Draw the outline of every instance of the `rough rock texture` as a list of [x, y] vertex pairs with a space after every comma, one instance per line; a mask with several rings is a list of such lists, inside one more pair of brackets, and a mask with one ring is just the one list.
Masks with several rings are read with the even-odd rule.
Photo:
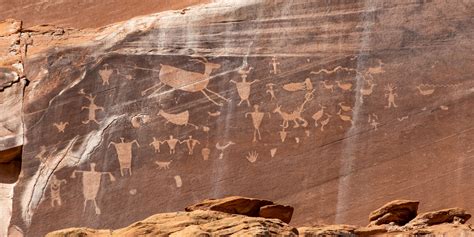
[[116, 230], [95, 230], [84, 228], [75, 228], [62, 230], [53, 232], [46, 235], [48, 237], [60, 237], [67, 236], [71, 237], [88, 236], [100, 237], [104, 236], [141, 236], [145, 235], [150, 236], [203, 236], [297, 236], [299, 231], [278, 220], [258, 217], [250, 217], [242, 215], [233, 215], [221, 212], [197, 210], [190, 212], [184, 212], [168, 213], [155, 215], [124, 228]]
[[419, 201], [402, 200], [395, 200], [384, 205], [380, 208], [370, 213], [369, 218], [370, 225], [379, 225], [392, 223], [392, 222], [398, 225], [403, 225], [409, 222], [417, 216], [417, 212], [419, 203]]
[[[45, 26], [25, 26], [19, 30], [2, 31], [9, 35], [0, 38], [2, 82], [12, 85], [1, 92], [0, 150], [23, 145], [22, 174], [14, 189], [12, 224], [29, 236], [41, 236], [53, 230], [78, 226], [100, 229], [117, 229], [156, 213], [175, 211], [205, 198], [219, 198], [232, 195], [250, 196], [292, 205], [296, 210], [291, 223], [300, 226], [326, 223], [367, 225], [366, 215], [389, 200], [398, 199], [419, 200], [427, 204], [421, 212], [459, 205], [473, 212], [474, 198], [472, 194], [474, 157], [474, 82], [472, 74], [474, 62], [473, 1], [374, 1], [370, 0], [316, 1], [237, 1], [217, 0], [208, 4], [143, 16], [97, 29], [68, 29], [69, 25], [50, 26], [55, 20], [44, 22]], [[91, 22], [84, 12], [79, 20], [71, 10], [68, 22]], [[122, 15], [107, 4], [109, 11], [93, 12], [98, 19], [103, 15]], [[22, 2], [2, 1], [0, 6], [2, 10]], [[8, 13], [5, 18], [20, 15]]]
[[430, 212], [424, 213], [417, 216], [406, 225], [411, 226], [427, 226], [439, 224], [444, 223], [454, 223], [452, 222], [464, 224], [468, 220], [472, 217], [470, 214], [466, 212], [466, 210], [459, 208], [451, 208]]

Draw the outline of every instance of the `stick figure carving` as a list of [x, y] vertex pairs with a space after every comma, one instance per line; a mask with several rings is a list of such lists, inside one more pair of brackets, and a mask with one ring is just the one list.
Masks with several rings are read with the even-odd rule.
[[384, 107], [387, 108], [391, 108], [393, 106], [394, 108], [398, 107], [395, 102], [395, 97], [396, 97], [399, 95], [393, 91], [397, 88], [390, 84], [388, 84], [385, 88], [386, 92], [387, 91], [389, 92], [385, 94], [385, 97], [388, 97], [388, 105]]
[[92, 94], [88, 95], [90, 96], [84, 95], [90, 102], [89, 106], [83, 106], [81, 109], [81, 111], [85, 109], [88, 109], [88, 120], [82, 121], [83, 124], [87, 124], [92, 121], [92, 122], [96, 122], [94, 123], [99, 124], [99, 121], [97, 121], [96, 116], [96, 112], [97, 110], [101, 110], [104, 111], [104, 108], [96, 105], [95, 102], [95, 100], [96, 96], [92, 96]]
[[278, 65], [280, 65], [280, 64], [275, 56], [272, 57], [272, 61], [273, 62], [269, 63], [272, 67], [272, 70], [270, 70], [270, 73], [272, 73], [276, 75], [276, 74], [280, 72], [279, 67], [278, 69]]
[[337, 86], [344, 91], [352, 91], [352, 83], [341, 83], [340, 81], [336, 81]]
[[168, 121], [165, 123], [170, 123], [181, 126], [185, 126], [189, 125], [194, 127], [197, 130], [199, 127], [197, 125], [190, 123], [189, 122], [189, 111], [187, 110], [183, 112], [177, 114], [173, 114], [162, 111], [164, 110], [159, 110], [158, 116], [159, 115], [166, 119]]
[[192, 136], [189, 136], [188, 139], [183, 140], [179, 142], [180, 144], [185, 143], [186, 143], [188, 149], [188, 153], [189, 155], [193, 155], [193, 151], [196, 145], [201, 143], [197, 140], [192, 138]]
[[321, 105], [319, 105], [321, 109], [313, 114], [312, 117], [313, 120], [315, 120], [315, 127], [318, 127], [318, 121], [323, 117], [324, 111], [326, 108], [326, 107], [320, 104]]
[[266, 84], [266, 86], [267, 88], [266, 93], [270, 94], [271, 98], [270, 97], [270, 101], [277, 100], [275, 94], [274, 88], [275, 84], [271, 83], [270, 83]]
[[58, 179], [56, 175], [53, 175], [52, 178], [50, 185], [51, 206], [51, 207], [55, 207], [56, 205], [61, 206], [62, 204], [60, 193], [61, 191], [61, 186], [62, 184], [66, 184], [68, 182], [64, 179]]
[[103, 83], [101, 84], [104, 85], [109, 85], [109, 81], [111, 74], [112, 76], [113, 71], [114, 70], [110, 69], [108, 64], [106, 64], [105, 63], [104, 68], [105, 69], [99, 70], [99, 74]]
[[241, 100], [238, 104], [238, 107], [244, 101], [246, 101], [248, 106], [250, 107], [251, 106], [249, 100], [250, 93], [252, 84], [259, 81], [258, 79], [255, 80], [251, 82], [247, 82], [246, 80], [248, 73], [254, 68], [249, 66], [248, 70], [241, 69], [240, 68], [239, 73], [241, 76], [242, 80], [241, 82], [237, 82], [233, 80], [229, 81], [236, 85], [238, 94]]
[[130, 142], [125, 142], [123, 137], [120, 138], [121, 142], [120, 143], [110, 142], [108, 146], [114, 145], [119, 163], [121, 176], [123, 177], [125, 173], [125, 170], [129, 170], [128, 171], [131, 177], [132, 171], [131, 167], [132, 161], [132, 148], [133, 144], [136, 144], [138, 148], [139, 146], [138, 141], [134, 140]]
[[162, 143], [160, 144], [167, 143], [167, 146], [168, 144], [170, 154], [175, 154], [176, 152], [176, 146], [178, 142], [181, 143], [178, 139], [174, 138], [172, 134], [171, 136], [170, 134], [169, 139], [162, 141], [164, 142], [159, 142]]
[[[253, 143], [257, 141], [257, 133], [258, 135], [258, 140], [261, 140], [261, 136], [260, 131], [259, 129], [265, 114], [264, 112], [260, 112], [259, 109], [259, 105], [254, 105], [254, 111], [252, 112], [248, 112], [245, 114], [245, 118], [247, 118], [249, 114], [251, 116], [254, 129]], [[270, 114], [268, 114], [269, 116], [270, 118]]]
[[[289, 121], [293, 121], [294, 125], [295, 126], [292, 127], [297, 128], [301, 126], [306, 127], [309, 123], [303, 118], [301, 114], [304, 110], [304, 108], [305, 104], [311, 100], [312, 100], [314, 90], [311, 92], [306, 93], [305, 98], [302, 104], [296, 108], [293, 112], [289, 113], [281, 111], [281, 105], [277, 105], [277, 106], [273, 112], [273, 113], [277, 113], [282, 117], [283, 121], [281, 126], [284, 128], [288, 128], [289, 124]], [[303, 123], [300, 125], [299, 121]]]
[[433, 94], [435, 91], [435, 89], [433, 88], [427, 89], [423, 89], [422, 90], [421, 85], [420, 85], [416, 86], [416, 87], [421, 95], [425, 96]]
[[153, 90], [152, 94], [157, 92], [167, 85], [174, 89], [189, 92], [200, 92], [210, 101], [216, 105], [223, 106], [223, 104], [217, 102], [206, 93], [210, 93], [227, 102], [229, 100], [215, 92], [208, 89], [207, 87], [210, 80], [211, 79], [210, 74], [216, 69], [220, 68], [222, 66], [220, 64], [210, 63], [205, 57], [198, 56], [191, 60], [197, 62], [204, 64], [204, 73], [200, 73], [188, 71], [168, 65], [161, 64], [161, 69], [159, 73], [160, 83], [149, 88], [141, 92], [142, 96], [146, 95], [148, 91]]
[[155, 153], [157, 152], [160, 153], [160, 145], [164, 143], [163, 142], [159, 140], [157, 140], [154, 136], [153, 138], [153, 143], [152, 141], [149, 145], [154, 147]]
[[87, 204], [87, 201], [92, 201], [95, 208], [95, 213], [100, 216], [101, 211], [98, 205], [96, 199], [100, 186], [102, 177], [103, 174], [107, 174], [112, 182], [116, 181], [114, 177], [110, 172], [99, 172], [95, 170], [96, 163], [90, 163], [90, 171], [78, 171], [76, 170], [72, 173], [71, 178], [75, 178], [77, 173], [82, 173], [83, 194], [84, 198], [84, 205], [83, 212], [85, 212]]
[[172, 160], [164, 162], [163, 161], [159, 162], [161, 161], [157, 161], [154, 163], [158, 165], [158, 169], [160, 170], [165, 169], [169, 169], [169, 167], [172, 162]]
[[218, 143], [216, 143], [216, 149], [220, 151], [219, 158], [219, 159], [223, 159], [224, 155], [224, 151], [230, 146], [235, 144], [234, 142], [230, 141], [228, 142], [224, 145], [220, 145], [218, 141]]
[[67, 122], [60, 122], [58, 123], [53, 123], [53, 124], [56, 128], [58, 131], [58, 133], [64, 133], [65, 131], [66, 126], [70, 124]]

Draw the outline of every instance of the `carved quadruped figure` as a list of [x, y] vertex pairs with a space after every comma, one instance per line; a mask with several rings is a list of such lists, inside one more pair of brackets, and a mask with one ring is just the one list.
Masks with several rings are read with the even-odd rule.
[[395, 102], [395, 97], [399, 96], [397, 95], [399, 94], [395, 93], [396, 87], [395, 88], [392, 84], [388, 84], [387, 86], [386, 84], [385, 90], [389, 92], [384, 95], [388, 98], [388, 105], [384, 107], [387, 108], [391, 108], [393, 106], [395, 108], [397, 108], [398, 107]]
[[215, 144], [217, 145], [215, 146], [218, 151], [220, 151], [219, 158], [219, 159], [223, 159], [224, 155], [224, 151], [230, 146], [235, 144], [234, 142], [230, 141], [228, 142], [224, 145], [220, 145], [219, 142]]
[[348, 115], [344, 115], [343, 116], [342, 111], [340, 108], [338, 112], [337, 113], [337, 114], [340, 118], [343, 121], [347, 122], [351, 122], [352, 125], [353, 123], [352, 117]]
[[303, 82], [296, 82], [290, 83], [283, 85], [283, 89], [287, 91], [293, 92], [296, 91], [303, 91], [305, 90], [310, 91], [314, 91], [313, 88], [313, 86], [310, 78], [306, 78]]
[[280, 137], [281, 142], [285, 142], [288, 132], [285, 131], [285, 128], [282, 128], [282, 130], [278, 132]]
[[[305, 104], [311, 100], [312, 101], [314, 89], [310, 92], [306, 93], [305, 98], [302, 104], [296, 108], [293, 112], [289, 113], [281, 111], [281, 105], [276, 105], [278, 106], [274, 109], [273, 113], [277, 113], [282, 117], [283, 121], [281, 126], [284, 128], [288, 128], [289, 124], [289, 121], [293, 121], [294, 125], [293, 127], [296, 128], [301, 127], [299, 126], [306, 127], [309, 123], [303, 118], [301, 114], [304, 110], [304, 108]], [[302, 124], [299, 123], [301, 122]]]
[[211, 78], [210, 74], [215, 70], [220, 68], [221, 64], [211, 63], [205, 58], [200, 56], [197, 56], [190, 60], [204, 64], [204, 73], [200, 73], [188, 71], [183, 69], [168, 65], [160, 64], [161, 68], [159, 73], [160, 83], [157, 84], [141, 92], [142, 96], [144, 96], [149, 92], [147, 91], [153, 90], [152, 94], [157, 92], [162, 89], [166, 85], [171, 87], [176, 90], [180, 90], [188, 92], [200, 92], [210, 101], [216, 105], [223, 106], [223, 104], [217, 102], [208, 95], [208, 93], [212, 94], [225, 101], [228, 102], [228, 99], [227, 99], [215, 92], [208, 89], [207, 87]]
[[113, 72], [113, 69], [110, 69], [108, 64], [104, 64], [104, 69], [100, 70], [99, 69], [99, 74], [103, 83], [101, 84], [104, 85], [109, 85], [109, 80]]
[[56, 175], [53, 175], [51, 180], [50, 183], [50, 191], [51, 203], [51, 207], [55, 207], [56, 205], [61, 206], [62, 204], [61, 195], [60, 197], [61, 190], [61, 186], [62, 184], [66, 184], [68, 182], [64, 179], [58, 179]]
[[169, 169], [170, 165], [172, 162], [172, 160], [168, 161], [165, 161], [167, 162], [161, 161], [157, 161], [154, 163], [158, 165], [158, 169], [160, 170], [165, 169]]
[[367, 80], [369, 87], [370, 88], [361, 88], [360, 91], [360, 100], [362, 104], [364, 100], [364, 96], [370, 96], [373, 92], [373, 90], [376, 85], [377, 84], [375, 84], [369, 80]]
[[329, 90], [332, 92], [330, 93], [334, 92], [334, 85], [330, 84], [328, 84], [328, 80], [323, 80], [325, 81], [321, 81], [320, 83], [323, 87], [324, 89]]
[[137, 141], [135, 140], [126, 143], [123, 137], [120, 138], [121, 142], [120, 143], [110, 142], [108, 146], [114, 145], [119, 163], [121, 176], [124, 176], [125, 172], [127, 169], [131, 177], [132, 171], [131, 167], [132, 161], [132, 148], [133, 144], [136, 144], [138, 148], [139, 147], [140, 147]]
[[276, 75], [277, 74], [281, 72], [278, 67], [279, 64], [280, 66], [280, 64], [275, 56], [272, 57], [272, 61], [273, 62], [269, 63], [272, 67], [272, 70], [270, 70], [270, 73], [272, 73]]
[[59, 133], [64, 133], [65, 131], [66, 126], [69, 125], [69, 122], [62, 122], [62, 121], [58, 123], [53, 123], [53, 126], [55, 126]]
[[372, 74], [380, 74], [385, 72], [385, 70], [383, 68], [384, 63], [379, 59], [377, 60], [379, 65], [375, 67], [369, 67], [365, 73], [367, 75], [371, 77], [372, 78], [373, 78]]
[[338, 103], [338, 105], [342, 111], [347, 112], [352, 111], [352, 108], [351, 107], [344, 104], [346, 102], [342, 102]]
[[421, 85], [420, 85], [416, 86], [416, 87], [421, 95], [425, 96], [433, 94], [435, 91], [435, 89], [433, 88], [427, 89], [423, 89], [422, 90]]
[[251, 82], [246, 81], [247, 76], [253, 68], [254, 67], [250, 67], [246, 70], [242, 69], [239, 70], [239, 74], [241, 75], [242, 81], [238, 82], [231, 80], [230, 82], [234, 83], [236, 85], [238, 94], [241, 100], [238, 104], [238, 106], [240, 106], [242, 102], [246, 101], [248, 106], [251, 107], [249, 99], [251, 89], [251, 85], [256, 82], [261, 81], [257, 79]]
[[257, 162], [256, 161], [257, 159], [259, 154], [255, 151], [251, 151], [253, 152], [249, 152], [247, 156], [245, 158], [251, 163]]
[[160, 145], [163, 144], [163, 141], [161, 141], [157, 139], [154, 136], [153, 138], [153, 142], [149, 143], [149, 145], [154, 147], [155, 153], [158, 152], [156, 153], [160, 153]]
[[319, 104], [320, 108], [320, 110], [316, 112], [312, 115], [312, 118], [315, 122], [315, 127], [318, 127], [318, 121], [323, 117], [324, 111], [327, 107], [323, 106], [324, 105]]
[[277, 100], [277, 97], [276, 99], [274, 88], [275, 84], [271, 83], [267, 83], [269, 84], [266, 84], [267, 89], [266, 92], [268, 94], [270, 94], [270, 101]]
[[201, 143], [197, 140], [192, 138], [191, 134], [187, 139], [184, 140], [179, 142], [180, 144], [185, 143], [186, 143], [188, 149], [188, 153], [189, 155], [193, 155], [193, 151], [196, 145]]
[[270, 150], [270, 154], [272, 158], [275, 157], [277, 150], [277, 148], [273, 148]]
[[[265, 114], [264, 112], [260, 112], [259, 109], [259, 105], [254, 105], [254, 111], [245, 113], [245, 117], [247, 118], [249, 114], [251, 116], [254, 129], [253, 143], [257, 141], [257, 134], [258, 136], [258, 140], [261, 140], [261, 134], [259, 129], [260, 127]], [[270, 118], [270, 113], [269, 116]]]
[[335, 81], [338, 87], [344, 91], [352, 91], [352, 83], [341, 83], [341, 81]]
[[83, 211], [84, 213], [87, 205], [87, 201], [92, 201], [94, 205], [96, 214], [99, 215], [102, 213], [97, 203], [96, 198], [100, 187], [102, 175], [105, 174], [109, 175], [110, 180], [114, 183], [115, 179], [114, 176], [109, 172], [99, 172], [95, 170], [96, 163], [90, 163], [90, 171], [78, 171], [76, 170], [72, 172], [71, 178], [75, 178], [77, 173], [82, 173], [83, 194], [84, 198], [84, 206]]
[[85, 106], [81, 107], [81, 111], [85, 109], [88, 109], [88, 120], [82, 121], [83, 124], [87, 124], [92, 121], [92, 122], [96, 122], [94, 123], [99, 124], [99, 121], [97, 121], [96, 116], [96, 112], [97, 110], [101, 110], [104, 111], [104, 108], [96, 105], [95, 102], [95, 100], [96, 96], [92, 96], [92, 94], [88, 94], [90, 95], [84, 95], [89, 101], [90, 102], [89, 106]]
[[189, 116], [190, 118], [189, 112], [187, 109], [186, 111], [176, 114], [174, 114], [168, 113], [160, 109], [158, 114], [167, 120], [166, 124], [169, 123], [170, 123], [181, 126], [185, 126], [189, 125], [194, 127], [196, 130], [200, 128], [196, 125], [189, 122]]
[[137, 114], [131, 118], [131, 123], [134, 128], [140, 128], [142, 124], [145, 124], [149, 122], [150, 120], [150, 116], [145, 114]]
[[326, 113], [325, 112], [326, 118], [326, 119], [321, 121], [321, 127], [320, 129], [323, 133], [325, 127], [329, 122], [332, 116], [330, 114]]

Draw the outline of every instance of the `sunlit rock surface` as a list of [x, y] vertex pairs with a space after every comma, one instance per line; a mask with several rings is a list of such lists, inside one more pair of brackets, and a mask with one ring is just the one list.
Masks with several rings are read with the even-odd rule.
[[291, 223], [299, 226], [326, 223], [367, 224], [367, 214], [392, 199], [419, 200], [426, 204], [419, 211], [461, 206], [472, 212], [474, 205], [472, 192], [474, 144], [473, 16], [474, 8], [472, 1], [219, 1], [143, 16], [100, 28], [73, 29], [63, 26], [28, 26], [10, 31], [0, 38], [2, 48], [1, 85], [11, 84], [0, 92], [1, 103], [0, 150], [23, 145], [22, 172], [14, 190], [12, 224], [29, 236], [40, 236], [57, 229], [81, 226], [99, 229], [117, 229], [156, 213], [180, 210], [202, 199], [238, 195], [257, 197], [291, 205], [296, 209]]

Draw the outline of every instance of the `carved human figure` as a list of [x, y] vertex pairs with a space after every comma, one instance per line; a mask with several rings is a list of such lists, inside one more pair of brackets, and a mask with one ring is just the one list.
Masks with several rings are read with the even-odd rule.
[[372, 126], [375, 131], [378, 129], [378, 125], [381, 123], [378, 123], [378, 116], [374, 113], [370, 114], [369, 113], [368, 122], [371, 126]]
[[41, 146], [40, 147], [40, 152], [34, 157], [38, 159], [42, 162], [42, 163], [46, 161], [47, 157], [46, 155], [45, 155], [47, 151], [45, 146], [43, 145]]
[[112, 76], [113, 71], [114, 70], [110, 69], [108, 64], [106, 64], [105, 63], [104, 68], [105, 69], [99, 70], [99, 74], [103, 83], [101, 84], [104, 85], [109, 85], [109, 81], [111, 74]]
[[192, 136], [189, 136], [188, 139], [183, 140], [178, 143], [181, 143], [179, 144], [186, 143], [188, 150], [188, 154], [191, 155], [193, 154], [193, 151], [196, 145], [201, 143], [197, 140], [192, 138]]
[[161, 141], [157, 139], [154, 136], [153, 138], [153, 143], [152, 141], [149, 145], [154, 147], [155, 152], [161, 153], [160, 152], [160, 145], [163, 144], [163, 141]]
[[272, 73], [276, 75], [276, 74], [280, 72], [279, 67], [278, 69], [278, 65], [280, 65], [280, 63], [279, 63], [277, 58], [274, 55], [272, 58], [272, 62], [268, 63], [272, 66], [272, 70], [270, 70], [270, 73]]
[[259, 129], [260, 127], [265, 114], [264, 112], [260, 112], [259, 109], [259, 105], [254, 105], [254, 110], [255, 111], [246, 113], [245, 116], [247, 118], [249, 114], [251, 116], [254, 129], [253, 139], [253, 143], [257, 141], [257, 134], [258, 136], [258, 140], [261, 140], [261, 134]]
[[170, 154], [175, 154], [176, 152], [176, 146], [178, 142], [180, 142], [179, 140], [173, 137], [173, 135], [171, 135], [170, 134], [169, 139], [162, 141], [164, 142], [160, 142], [161, 144], [165, 143], [169, 146], [169, 150]]
[[397, 88], [390, 84], [388, 84], [385, 88], [385, 89], [388, 93], [384, 94], [386, 95], [384, 96], [388, 98], [388, 105], [384, 107], [387, 108], [391, 108], [393, 106], [394, 108], [398, 107], [395, 102], [395, 97], [396, 97], [399, 95], [393, 91]]
[[132, 161], [132, 148], [133, 144], [136, 144], [138, 148], [139, 146], [138, 141], [134, 140], [130, 142], [125, 142], [123, 137], [121, 137], [121, 142], [117, 143], [113, 142], [110, 142], [108, 146], [109, 148], [112, 144], [114, 146], [117, 154], [117, 156], [119, 163], [121, 176], [124, 176], [126, 170], [128, 170], [129, 174], [132, 175], [132, 171], [131, 167]]
[[95, 170], [96, 163], [90, 163], [90, 171], [78, 171], [76, 170], [72, 173], [71, 178], [75, 178], [77, 173], [82, 173], [83, 194], [84, 198], [84, 205], [83, 212], [85, 212], [87, 201], [92, 201], [95, 208], [95, 212], [98, 216], [102, 213], [97, 203], [96, 198], [100, 187], [102, 175], [105, 174], [109, 175], [110, 180], [114, 183], [115, 179], [114, 176], [109, 172], [99, 172]]
[[276, 84], [270, 83], [266, 84], [267, 89], [266, 92], [266, 93], [270, 94], [271, 98], [270, 97], [270, 101], [277, 100], [277, 99], [275, 95], [274, 86]]
[[53, 175], [51, 180], [50, 183], [50, 191], [51, 203], [51, 207], [55, 207], [55, 203], [56, 204], [61, 207], [62, 203], [60, 194], [61, 190], [61, 186], [62, 184], [66, 184], [68, 182], [64, 179], [58, 179], [56, 175]]
[[99, 121], [97, 121], [96, 116], [96, 112], [97, 110], [101, 110], [104, 111], [104, 108], [96, 105], [95, 102], [95, 100], [96, 96], [92, 96], [92, 94], [88, 95], [90, 96], [84, 95], [90, 102], [89, 106], [83, 106], [81, 109], [81, 111], [85, 109], [88, 109], [89, 113], [88, 114], [88, 120], [82, 121], [83, 124], [87, 124], [92, 121], [92, 122], [96, 122], [94, 123], [99, 124]]
[[235, 84], [236, 84], [238, 94], [241, 100], [238, 104], [239, 107], [242, 102], [246, 101], [248, 106], [251, 107], [249, 99], [252, 84], [259, 81], [258, 79], [251, 82], [247, 82], [246, 79], [248, 74], [253, 68], [251, 67], [247, 70], [242, 70], [244, 69], [239, 70], [239, 74], [241, 75], [242, 80], [241, 82], [237, 82], [233, 80], [229, 81], [231, 82]]

